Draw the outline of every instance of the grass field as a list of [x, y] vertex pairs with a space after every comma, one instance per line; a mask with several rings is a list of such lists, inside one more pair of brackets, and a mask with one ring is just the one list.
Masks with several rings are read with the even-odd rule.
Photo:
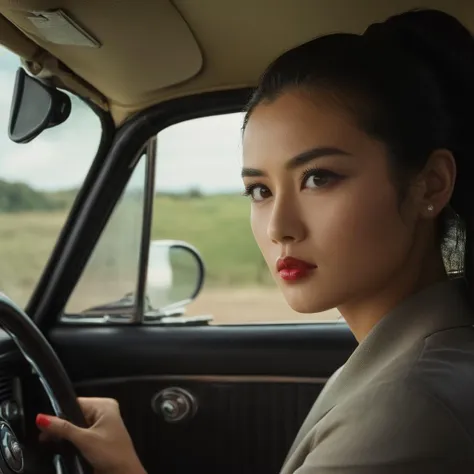
[[252, 286], [259, 284], [270, 284], [271, 280], [268, 271], [258, 248], [254, 241], [250, 228], [249, 219], [249, 204], [247, 199], [241, 196], [229, 195], [221, 195], [190, 199], [175, 197], [158, 197], [155, 205], [152, 235], [152, 239], [179, 239], [191, 243], [200, 251], [207, 268], [207, 284], [211, 286], [231, 286], [235, 285]]
[[[206, 264], [207, 276], [204, 291], [189, 308], [188, 314], [213, 314], [216, 323], [229, 323], [266, 321], [334, 319], [339, 315], [334, 311], [319, 315], [299, 315], [290, 310], [275, 287], [251, 234], [248, 215], [248, 202], [244, 197], [233, 195], [204, 197], [160, 196], [155, 199], [152, 239], [177, 239], [187, 241], [199, 250]], [[51, 252], [66, 216], [62, 211], [45, 212], [0, 214], [0, 288], [21, 304], [25, 304]], [[118, 220], [122, 220], [116, 229], [108, 232], [109, 245], [124, 235], [130, 222], [124, 212]], [[103, 275], [103, 289], [99, 281], [87, 286], [89, 291], [97, 291], [97, 295], [90, 295], [92, 300], [101, 298], [108, 283]], [[123, 258], [123, 254], [117, 252], [116, 258]]]

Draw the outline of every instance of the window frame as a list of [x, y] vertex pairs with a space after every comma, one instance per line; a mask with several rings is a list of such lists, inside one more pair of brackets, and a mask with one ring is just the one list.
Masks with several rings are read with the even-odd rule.
[[[132, 174], [150, 139], [157, 136], [162, 130], [172, 125], [189, 120], [215, 115], [220, 115], [242, 111], [254, 89], [248, 88], [211, 92], [174, 99], [151, 107], [126, 121], [116, 132], [110, 144], [99, 147], [102, 154], [95, 159], [87, 180], [79, 194], [78, 198], [43, 274], [27, 310], [35, 322], [42, 330], [47, 331], [55, 325], [63, 314], [64, 308], [85, 267], [87, 262]], [[146, 269], [143, 273], [142, 265], [147, 264], [148, 252], [141, 253], [140, 278], [146, 279]], [[148, 223], [151, 231], [151, 214]], [[150, 242], [142, 235], [142, 241]]]

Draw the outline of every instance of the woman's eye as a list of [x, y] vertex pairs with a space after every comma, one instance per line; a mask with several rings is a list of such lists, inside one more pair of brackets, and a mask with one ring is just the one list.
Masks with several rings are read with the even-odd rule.
[[305, 172], [303, 176], [302, 188], [315, 189], [326, 186], [335, 180], [339, 177], [337, 174], [332, 172], [328, 170], [321, 170], [313, 169]]
[[259, 202], [264, 200], [271, 196], [271, 194], [270, 190], [266, 187], [262, 185], [251, 185], [246, 188], [246, 189], [244, 194], [248, 196], [253, 200], [251, 201]]

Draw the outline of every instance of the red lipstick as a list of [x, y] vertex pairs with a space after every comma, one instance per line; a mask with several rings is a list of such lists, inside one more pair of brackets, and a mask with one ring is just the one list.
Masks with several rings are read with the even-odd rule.
[[280, 276], [283, 280], [290, 281], [295, 281], [301, 279], [305, 277], [313, 270], [318, 267], [316, 265], [291, 257], [286, 257], [278, 259], [277, 264], [277, 270]]

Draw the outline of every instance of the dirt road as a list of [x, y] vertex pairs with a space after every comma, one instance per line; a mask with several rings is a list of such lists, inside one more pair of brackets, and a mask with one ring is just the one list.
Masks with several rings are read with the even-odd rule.
[[225, 288], [221, 289], [211, 288], [205, 289], [188, 308], [187, 315], [213, 315], [215, 324], [224, 324], [284, 322], [311, 321], [334, 321], [341, 317], [337, 310], [332, 310], [317, 314], [302, 314], [291, 311], [278, 289], [268, 288]]
[[[243, 324], [281, 322], [316, 321], [336, 321], [340, 316], [338, 312], [333, 310], [318, 314], [302, 314], [292, 311], [277, 288], [254, 287], [244, 288], [209, 288], [205, 287], [202, 292], [194, 302], [187, 307], [187, 315], [191, 316], [204, 315], [212, 315], [214, 319], [214, 324]], [[108, 301], [114, 301], [119, 299], [133, 287], [133, 282], [120, 286], [117, 281], [109, 280], [94, 284], [90, 281], [82, 281], [68, 303], [66, 312], [71, 314], [80, 313], [87, 308], [103, 304]]]

